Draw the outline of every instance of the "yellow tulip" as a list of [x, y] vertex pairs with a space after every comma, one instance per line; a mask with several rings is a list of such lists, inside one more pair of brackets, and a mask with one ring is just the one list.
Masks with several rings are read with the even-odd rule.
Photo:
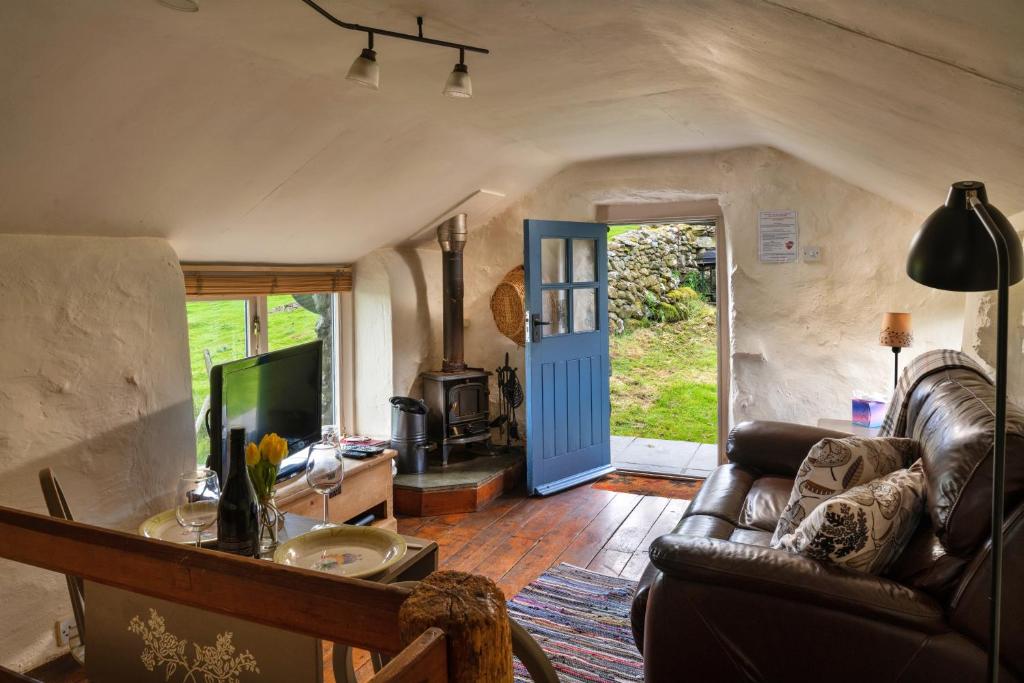
[[273, 465], [278, 466], [287, 454], [287, 442], [273, 432], [264, 436], [260, 444], [260, 450], [262, 457]]
[[259, 462], [261, 457], [259, 448], [257, 447], [255, 443], [250, 442], [246, 447], [245, 454], [247, 465], [251, 467], [255, 465]]
[[284, 458], [288, 456], [288, 445], [285, 439], [278, 437], [277, 436], [276, 443], [277, 448], [269, 460], [275, 465], [279, 465]]

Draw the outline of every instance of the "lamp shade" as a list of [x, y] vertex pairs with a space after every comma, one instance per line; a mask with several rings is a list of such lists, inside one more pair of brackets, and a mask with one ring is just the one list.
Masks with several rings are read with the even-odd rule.
[[883, 315], [879, 337], [879, 345], [895, 348], [904, 348], [912, 346], [913, 337], [910, 313], [894, 312], [888, 312]]
[[376, 90], [379, 89], [380, 73], [379, 65], [376, 60], [376, 52], [371, 49], [367, 48], [362, 50], [361, 54], [352, 64], [347, 74], [346, 78], [359, 84]]
[[984, 291], [997, 289], [997, 273], [994, 265], [997, 261], [996, 248], [984, 225], [969, 203], [969, 194], [974, 193], [987, 210], [1006, 242], [1009, 254], [1009, 284], [1018, 283], [1024, 276], [1024, 255], [1019, 237], [1005, 216], [988, 202], [984, 184], [977, 181], [960, 181], [952, 185], [945, 204], [934, 211], [925, 221], [911, 244], [906, 269], [912, 279], [929, 287], [953, 291]]
[[443, 90], [443, 94], [448, 97], [457, 98], [468, 98], [472, 97], [472, 83], [469, 75], [467, 66], [462, 63], [458, 63], [454, 68], [447, 80]]

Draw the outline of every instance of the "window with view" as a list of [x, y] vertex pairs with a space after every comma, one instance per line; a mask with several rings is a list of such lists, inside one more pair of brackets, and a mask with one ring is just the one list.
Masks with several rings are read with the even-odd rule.
[[318, 340], [324, 344], [322, 388], [322, 424], [337, 423], [338, 401], [335, 388], [335, 374], [338, 370], [336, 346], [337, 295], [329, 292], [306, 294], [276, 294], [243, 298], [187, 301], [187, 308], [197, 461], [204, 464], [210, 452], [210, 440], [205, 422], [206, 413], [210, 406], [209, 370], [213, 366]]

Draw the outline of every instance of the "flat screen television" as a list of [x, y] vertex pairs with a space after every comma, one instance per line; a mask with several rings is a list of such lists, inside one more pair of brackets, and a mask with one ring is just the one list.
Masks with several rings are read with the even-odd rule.
[[257, 442], [265, 434], [273, 432], [288, 441], [290, 455], [321, 439], [323, 342], [317, 341], [216, 366], [211, 369], [210, 381], [211, 403], [207, 426], [210, 436], [210, 456], [207, 465], [218, 473], [223, 482], [226, 469], [227, 435], [230, 427], [245, 427], [248, 441]]

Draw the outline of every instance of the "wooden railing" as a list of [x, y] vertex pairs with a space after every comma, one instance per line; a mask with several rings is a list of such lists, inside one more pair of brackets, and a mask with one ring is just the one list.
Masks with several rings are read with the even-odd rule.
[[0, 666], [0, 683], [39, 683], [39, 681], [28, 677]]
[[[149, 596], [337, 643], [343, 643], [394, 657], [372, 680], [376, 683], [447, 683], [466, 674], [449, 675], [448, 644], [444, 630], [427, 626], [406, 645], [401, 638], [400, 608], [410, 594], [410, 589], [365, 581], [340, 578], [316, 572], [144, 538], [138, 536], [0, 507], [0, 557]], [[476, 681], [496, 680], [486, 671], [478, 671]], [[259, 602], [250, 598], [259, 594]]]
[[445, 632], [434, 627], [428, 629], [386, 665], [371, 679], [371, 683], [426, 683], [445, 682], [449, 680]]

